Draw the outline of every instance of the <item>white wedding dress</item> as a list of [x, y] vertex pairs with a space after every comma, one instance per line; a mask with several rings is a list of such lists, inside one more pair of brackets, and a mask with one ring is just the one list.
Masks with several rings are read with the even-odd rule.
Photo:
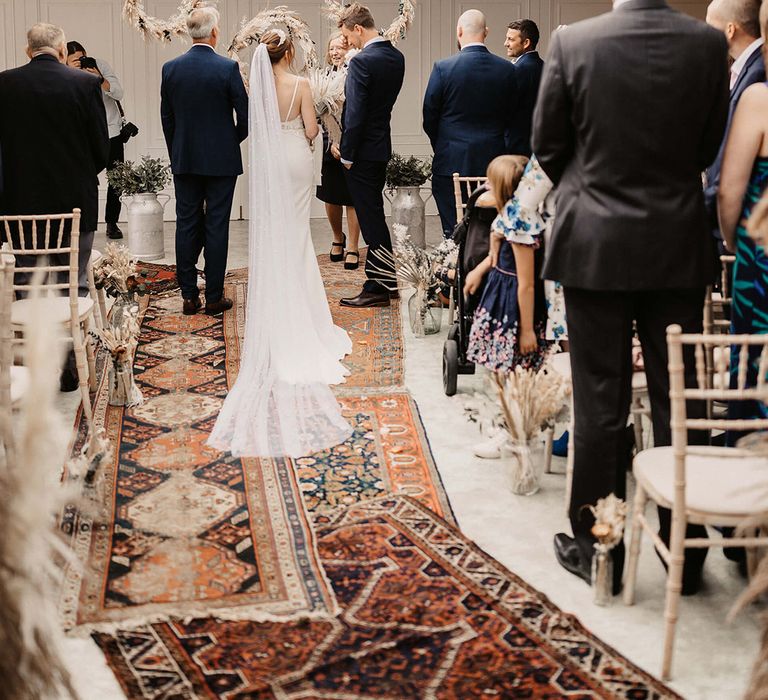
[[333, 324], [310, 233], [310, 208], [314, 189], [313, 156], [305, 135], [302, 117], [281, 123], [273, 73], [265, 45], [258, 45], [251, 64], [249, 107], [250, 202], [249, 213], [249, 271], [245, 332], [239, 374], [224, 403], [207, 444], [237, 456], [304, 456], [346, 441], [352, 432], [329, 385], [341, 383], [348, 372], [340, 360], [351, 351], [352, 343], [346, 332]]

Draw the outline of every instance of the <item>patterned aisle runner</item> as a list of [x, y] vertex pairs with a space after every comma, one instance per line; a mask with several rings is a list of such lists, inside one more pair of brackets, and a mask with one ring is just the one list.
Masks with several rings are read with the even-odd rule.
[[[336, 391], [355, 433], [345, 445], [289, 463], [283, 460], [269, 461], [287, 482], [281, 495], [289, 501], [297, 485], [311, 524], [309, 536], [316, 542], [320, 564], [341, 611], [337, 617], [259, 620], [259, 616], [225, 620], [208, 617], [135, 625], [93, 634], [129, 698], [342, 698], [346, 700], [499, 697], [659, 698], [676, 697], [667, 687], [645, 674], [476, 547], [451, 525], [452, 517], [415, 404], [403, 386], [403, 347], [399, 308], [359, 310], [339, 308], [336, 299], [360, 289], [362, 273], [350, 274], [320, 255], [321, 267], [335, 321], [349, 331], [354, 341], [350, 380]], [[125, 454], [135, 471], [193, 469], [200, 449], [193, 431], [209, 430], [215, 412], [160, 449], [147, 446], [138, 457], [135, 446]], [[233, 314], [189, 336], [230, 338], [201, 368], [231, 366], [238, 356], [237, 336], [242, 332], [246, 281], [245, 271], [233, 271], [227, 278], [227, 293], [237, 300]], [[187, 391], [201, 387], [203, 369], [178, 366], [169, 375], [186, 377]], [[145, 358], [144, 344], [137, 370], [144, 389], [158, 385]], [[141, 554], [114, 572], [114, 585], [141, 566]], [[217, 388], [211, 394], [223, 399], [226, 381], [210, 378]], [[197, 344], [181, 331], [185, 346]], [[147, 345], [158, 341], [147, 328]], [[173, 303], [160, 299], [151, 308]], [[133, 602], [119, 599], [125, 609]]]

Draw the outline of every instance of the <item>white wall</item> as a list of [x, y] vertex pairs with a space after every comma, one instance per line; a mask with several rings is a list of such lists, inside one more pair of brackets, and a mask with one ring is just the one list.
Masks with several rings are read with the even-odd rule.
[[[26, 28], [38, 21], [47, 21], [64, 27], [68, 40], [79, 40], [92, 56], [103, 58], [113, 65], [125, 88], [124, 106], [129, 119], [139, 126], [141, 133], [127, 145], [127, 158], [135, 159], [144, 154], [167, 158], [159, 117], [159, 94], [160, 70], [163, 63], [186, 50], [187, 45], [179, 41], [168, 44], [144, 42], [140, 34], [121, 19], [121, 0], [0, 0], [0, 70], [20, 65], [27, 60], [24, 53]], [[479, 0], [475, 2], [455, 0], [417, 0], [417, 20], [400, 47], [406, 58], [406, 78], [393, 118], [394, 149], [405, 154], [426, 155], [432, 153], [428, 141], [421, 128], [421, 100], [434, 61], [455, 51], [455, 22], [460, 12], [475, 7], [486, 12], [490, 32], [488, 46], [499, 55], [504, 55], [503, 42], [507, 23], [513, 19], [529, 17], [539, 24], [542, 37], [540, 49], [545, 56], [551, 29], [609, 10], [611, 0]], [[267, 4], [264, 0], [220, 0], [223, 44], [218, 50], [223, 53], [243, 18], [250, 18]], [[331, 26], [321, 13], [321, 0], [291, 2], [286, 0], [286, 4], [300, 13], [312, 28], [319, 54], [323, 54]], [[398, 0], [376, 0], [368, 3], [379, 25], [387, 26], [397, 12]], [[177, 3], [171, 0], [147, 0], [145, 4], [150, 14], [167, 18], [176, 13]], [[680, 0], [673, 3], [678, 8], [700, 18], [705, 14], [707, 0]], [[247, 212], [245, 178], [240, 178], [233, 208], [233, 219]], [[174, 215], [172, 201], [165, 211], [169, 219]], [[314, 213], [322, 215], [319, 205]]]

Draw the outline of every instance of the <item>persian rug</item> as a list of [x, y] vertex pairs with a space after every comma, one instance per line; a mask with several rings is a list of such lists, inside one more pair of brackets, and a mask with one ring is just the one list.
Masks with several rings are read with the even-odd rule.
[[228, 389], [227, 359], [239, 342], [232, 324], [204, 314], [183, 316], [179, 294], [142, 298], [143, 317], [133, 372], [146, 401], [133, 409], [109, 406], [107, 378], [103, 375], [94, 401], [95, 423], [104, 426], [112, 450], [100, 464], [103, 512], [94, 516], [69, 509], [62, 524], [84, 569], [68, 568], [61, 604], [65, 627], [93, 629], [132, 625], [140, 621], [210, 615], [264, 619], [331, 615], [338, 609], [318, 559], [315, 540], [294, 468], [287, 460], [236, 459], [204, 445]]
[[129, 698], [342, 698], [346, 700], [434, 698], [453, 700], [488, 697], [511, 698], [676, 698], [680, 697], [588, 632], [574, 617], [563, 613], [547, 599], [479, 549], [451, 525], [414, 500], [403, 496], [389, 496], [353, 505], [322, 523], [317, 531], [319, 553], [343, 611], [337, 618], [284, 623], [203, 619], [156, 624], [110, 635], [94, 635]]
[[139, 272], [146, 274], [150, 293], [155, 294], [178, 289], [178, 282], [176, 276], [176, 266], [172, 265], [141, 261], [136, 263]]

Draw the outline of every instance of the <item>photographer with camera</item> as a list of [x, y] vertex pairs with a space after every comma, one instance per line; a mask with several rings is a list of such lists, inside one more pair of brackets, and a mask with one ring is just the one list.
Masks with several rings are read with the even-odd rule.
[[[70, 67], [86, 71], [100, 78], [101, 82], [102, 97], [106, 112], [110, 142], [108, 170], [116, 164], [124, 161], [124, 144], [138, 133], [138, 128], [130, 122], [126, 122], [121, 102], [123, 95], [123, 88], [112, 68], [106, 61], [89, 57], [83, 45], [76, 41], [68, 41], [67, 46], [67, 63]], [[107, 238], [118, 239], [122, 238], [122, 233], [117, 224], [121, 209], [121, 204], [118, 193], [111, 187], [108, 188], [105, 215]]]

